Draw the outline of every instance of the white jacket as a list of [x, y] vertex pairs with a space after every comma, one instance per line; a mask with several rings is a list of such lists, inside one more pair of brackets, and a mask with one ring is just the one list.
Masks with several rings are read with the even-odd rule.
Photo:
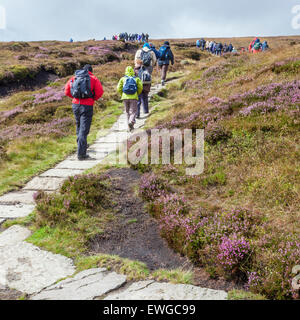
[[141, 59], [142, 61], [141, 57], [142, 51], [147, 52], [151, 51], [151, 66], [154, 67], [156, 65], [157, 61], [156, 55], [155, 54], [152, 50], [147, 47], [146, 47], [142, 49], [140, 49], [138, 50], [135, 57], [135, 64], [136, 66], [140, 66], [141, 64]]

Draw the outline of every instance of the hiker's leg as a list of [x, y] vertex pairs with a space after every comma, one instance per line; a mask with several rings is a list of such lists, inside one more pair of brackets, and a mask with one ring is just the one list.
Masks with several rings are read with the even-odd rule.
[[131, 99], [133, 100], [128, 100], [130, 104], [129, 105], [129, 124], [130, 124], [134, 125], [136, 121], [137, 108], [138, 104], [138, 100], [135, 100]]
[[79, 138], [80, 128], [80, 106], [78, 105], [73, 104], [72, 107], [76, 123], [76, 131], [77, 139], [78, 151], [78, 155], [79, 153], [79, 140], [78, 136]]
[[128, 124], [129, 122], [129, 111], [130, 105], [129, 100], [124, 100], [124, 105], [127, 116]]
[[80, 106], [80, 115], [81, 113], [80, 122], [80, 128], [78, 138], [78, 156], [81, 157], [86, 155], [87, 147], [87, 138], [90, 131], [91, 123], [92, 125], [93, 111], [93, 106]]
[[167, 73], [168, 71], [169, 65], [163, 65], [162, 72], [162, 80], [165, 81], [167, 77]]
[[135, 117], [140, 118], [140, 110], [142, 102], [142, 93], [139, 97], [139, 99], [137, 107], [137, 116]]
[[149, 113], [148, 98], [148, 92], [144, 92], [143, 94], [142, 92], [143, 109], [145, 114], [148, 114]]

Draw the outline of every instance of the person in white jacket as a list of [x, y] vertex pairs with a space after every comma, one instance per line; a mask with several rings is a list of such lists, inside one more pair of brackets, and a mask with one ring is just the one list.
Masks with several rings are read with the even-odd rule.
[[142, 66], [148, 70], [151, 75], [153, 71], [153, 70], [157, 63], [157, 59], [155, 54], [151, 49], [150, 45], [147, 43], [145, 43], [142, 49], [140, 49], [136, 52], [135, 59], [135, 70], [137, 70]]

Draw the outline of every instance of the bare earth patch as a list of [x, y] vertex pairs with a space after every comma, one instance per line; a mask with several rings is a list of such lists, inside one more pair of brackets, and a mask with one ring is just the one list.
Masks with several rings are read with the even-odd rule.
[[116, 215], [117, 219], [111, 224], [110, 229], [106, 230], [104, 234], [96, 236], [90, 243], [90, 255], [104, 254], [117, 255], [121, 257], [142, 262], [146, 264], [150, 271], [161, 269], [171, 269], [181, 268], [185, 270], [193, 270], [194, 274], [194, 284], [203, 287], [228, 291], [239, 287], [232, 282], [224, 279], [211, 279], [209, 275], [204, 270], [197, 268], [185, 257], [183, 257], [169, 248], [167, 242], [161, 237], [158, 222], [153, 218], [149, 214], [142, 199], [136, 194], [135, 187], [139, 184], [140, 175], [138, 172], [127, 168], [121, 169], [114, 169], [107, 172], [112, 180], [113, 187], [116, 191], [115, 200], [117, 203]]

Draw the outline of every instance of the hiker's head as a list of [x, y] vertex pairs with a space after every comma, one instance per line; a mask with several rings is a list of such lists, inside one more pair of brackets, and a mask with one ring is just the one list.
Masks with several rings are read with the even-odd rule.
[[84, 66], [83, 69], [89, 71], [89, 72], [93, 72], [93, 69], [91, 65], [89, 64], [88, 64]]
[[149, 43], [150, 48], [155, 48], [155, 47], [153, 43]]
[[129, 66], [126, 68], [125, 74], [128, 76], [132, 76], [131, 77], [135, 76], [135, 75], [133, 67]]
[[150, 49], [150, 47], [149, 43], [145, 43], [143, 46], [143, 48], [147, 48]]
[[169, 46], [170, 46], [170, 45], [169, 41], [166, 41], [165, 40], [164, 45]]

